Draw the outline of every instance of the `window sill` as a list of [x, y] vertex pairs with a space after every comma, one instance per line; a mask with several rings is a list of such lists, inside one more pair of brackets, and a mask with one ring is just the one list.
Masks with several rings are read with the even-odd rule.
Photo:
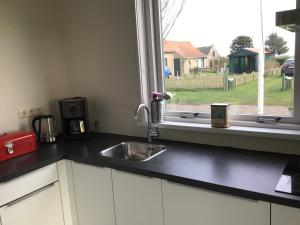
[[172, 129], [190, 131], [202, 132], [218, 134], [227, 134], [238, 135], [258, 137], [272, 138], [292, 140], [300, 140], [300, 130], [270, 128], [254, 127], [238, 126], [234, 125], [228, 128], [214, 128], [209, 124], [181, 122], [166, 121], [159, 124], [158, 127], [164, 129]]

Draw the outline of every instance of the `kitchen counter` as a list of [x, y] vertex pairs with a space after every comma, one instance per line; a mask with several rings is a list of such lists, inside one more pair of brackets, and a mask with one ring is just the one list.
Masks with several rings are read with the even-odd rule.
[[13, 159], [0, 163], [0, 182], [5, 182], [32, 171], [62, 159], [67, 159], [86, 164], [103, 167], [107, 167], [142, 175], [159, 178], [178, 183], [227, 194], [255, 200], [261, 200], [284, 205], [300, 208], [300, 196], [296, 196], [280, 193], [274, 191], [281, 174], [288, 161], [291, 156], [280, 154], [251, 151], [229, 148], [160, 140], [158, 143], [166, 145], [168, 150], [148, 161], [144, 162], [138, 162], [100, 157], [98, 152], [124, 141], [146, 141], [146, 139], [127, 136], [108, 134], [99, 134], [93, 133], [89, 139], [83, 140], [60, 140], [55, 144], [40, 144], [38, 151]]

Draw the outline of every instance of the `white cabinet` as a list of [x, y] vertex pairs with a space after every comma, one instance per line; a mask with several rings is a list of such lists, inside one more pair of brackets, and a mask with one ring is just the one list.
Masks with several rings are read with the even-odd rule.
[[300, 210], [299, 208], [295, 208], [279, 205], [275, 204], [271, 204], [271, 225], [300, 225]]
[[172, 183], [163, 180], [163, 199], [164, 211], [165, 225], [234, 225], [270, 225], [270, 204], [266, 202], [248, 200], [240, 198], [207, 191]]
[[79, 225], [115, 225], [115, 220], [113, 200], [112, 184], [111, 175], [111, 169], [98, 167], [72, 162], [73, 173], [75, 194], [77, 208], [78, 218]]
[[57, 167], [59, 178], [60, 188], [62, 204], [64, 215], [64, 219], [65, 225], [78, 225], [77, 211], [76, 206], [74, 189], [73, 174], [72, 165], [72, 161], [68, 160], [61, 160], [57, 163]]
[[56, 163], [54, 163], [9, 181], [0, 184], [0, 205], [2, 206], [0, 209], [0, 216], [2, 225], [56, 225], [64, 225], [63, 209], [62, 208], [60, 190]]
[[20, 198], [15, 200], [0, 208], [0, 213], [1, 217], [2, 225], [42, 225], [64, 225], [64, 222], [62, 209], [59, 188], [59, 183], [55, 182], [33, 192]]
[[3, 183], [0, 183], [0, 206], [4, 205], [18, 198], [20, 198], [28, 194], [44, 187], [54, 182], [58, 181], [57, 165], [54, 163], [44, 167], [36, 170], [19, 177]]
[[161, 180], [159, 179], [151, 178], [113, 170], [113, 187], [115, 204], [116, 220], [116, 225], [163, 225], [162, 193], [161, 190]]

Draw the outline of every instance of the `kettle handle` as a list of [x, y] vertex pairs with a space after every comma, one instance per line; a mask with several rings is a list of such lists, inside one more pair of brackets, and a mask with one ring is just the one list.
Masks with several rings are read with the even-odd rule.
[[[32, 128], [34, 132], [35, 132], [38, 138], [39, 139], [40, 139], [41, 125], [41, 116], [36, 116], [38, 117], [33, 118], [32, 123]], [[39, 121], [39, 130], [37, 130], [36, 126], [36, 122]]]

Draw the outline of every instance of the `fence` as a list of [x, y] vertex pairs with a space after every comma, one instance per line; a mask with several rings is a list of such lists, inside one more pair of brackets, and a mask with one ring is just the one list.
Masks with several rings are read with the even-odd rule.
[[[218, 75], [208, 75], [204, 74], [200, 75], [188, 75], [180, 77], [172, 77], [168, 79], [165, 79], [166, 90], [181, 90], [202, 89], [227, 89], [226, 84], [229, 83], [224, 81], [229, 78], [233, 78], [235, 85], [233, 86], [238, 86], [243, 85], [258, 79], [258, 74], [255, 72], [249, 74], [233, 75], [220, 74]], [[280, 74], [280, 67], [275, 69], [265, 70], [265, 77], [267, 77]]]

